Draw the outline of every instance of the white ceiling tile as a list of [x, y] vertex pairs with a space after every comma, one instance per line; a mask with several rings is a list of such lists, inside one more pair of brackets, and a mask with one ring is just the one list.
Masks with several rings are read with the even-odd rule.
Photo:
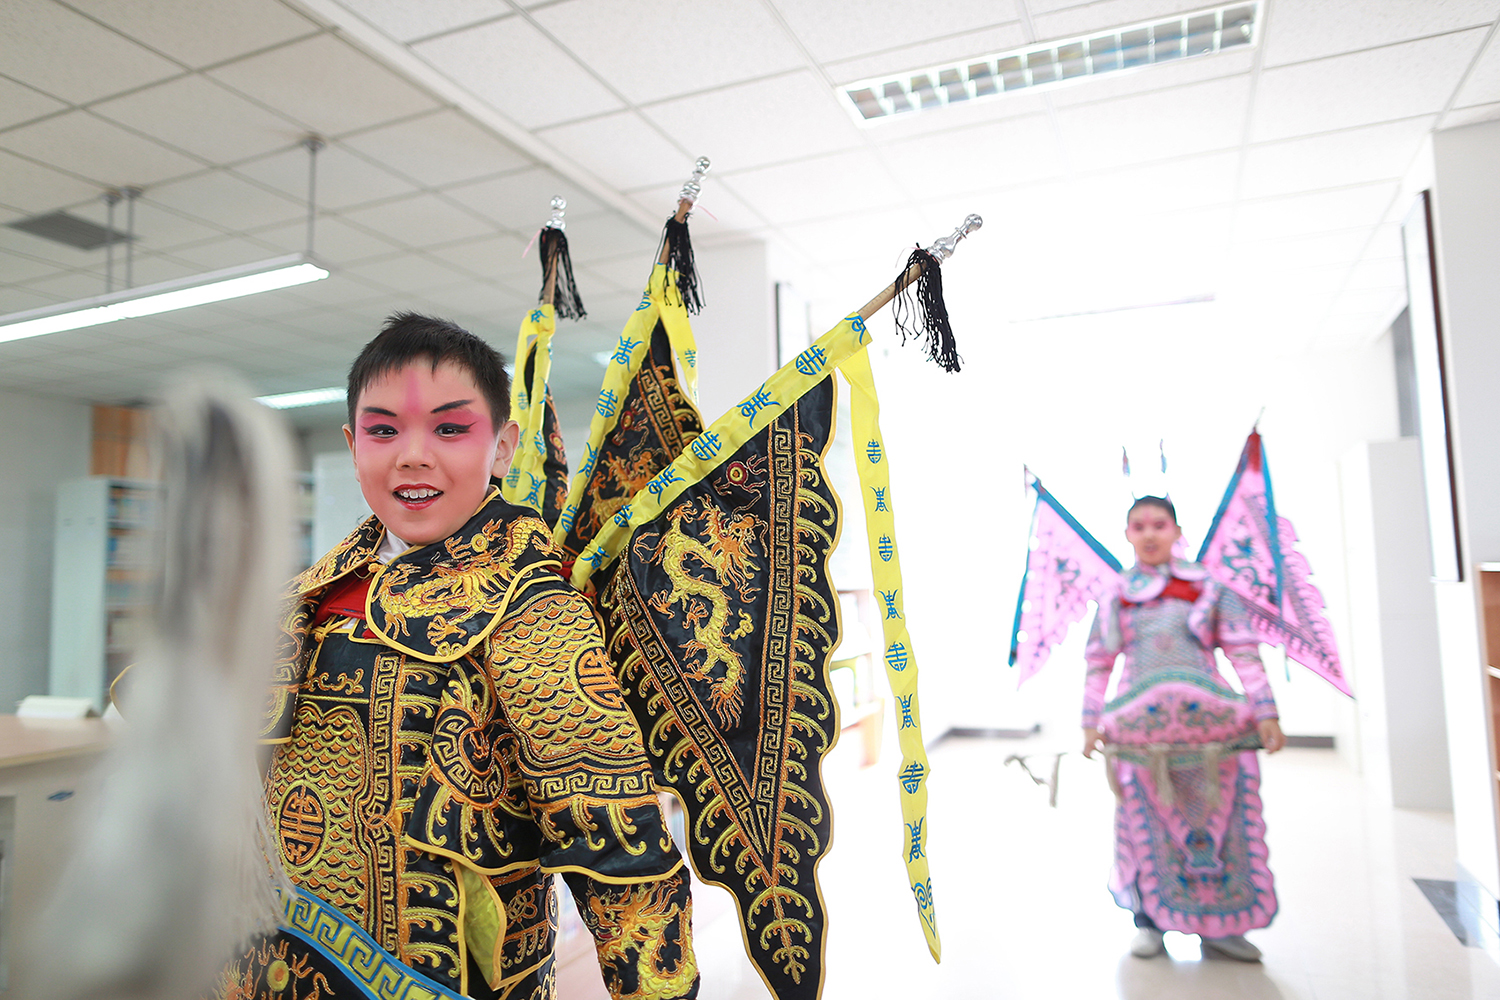
[[42, 120], [0, 134], [0, 146], [22, 155], [91, 179], [105, 186], [148, 185], [173, 177], [180, 177], [203, 169], [202, 163], [101, 119], [86, 111], [80, 110]]
[[[766, 228], [766, 218], [752, 208], [732, 191], [730, 185], [717, 183], [711, 172], [704, 182], [701, 194], [690, 217], [693, 239], [697, 241], [743, 238]], [[630, 198], [649, 214], [665, 220], [674, 214], [682, 184], [678, 181], [632, 192]]]
[[[316, 154], [316, 202], [319, 209], [336, 211], [385, 199], [412, 194], [417, 190], [411, 183], [342, 148], [341, 143], [331, 143]], [[309, 154], [307, 149], [299, 145], [253, 161], [240, 164], [233, 168], [233, 172], [263, 184], [305, 204], [309, 191]]]
[[868, 150], [854, 150], [788, 164], [736, 172], [726, 176], [720, 181], [753, 207], [784, 224], [840, 216], [898, 204], [904, 195], [876, 154]]
[[530, 157], [457, 111], [445, 110], [346, 137], [342, 144], [425, 186], [436, 187], [512, 171], [532, 165]]
[[98, 196], [102, 193], [100, 187], [43, 165], [13, 155], [0, 148], [0, 203], [18, 211], [24, 215], [42, 214]]
[[[120, 283], [119, 287], [138, 287], [192, 276], [211, 269], [198, 267], [173, 255], [136, 253], [130, 262], [130, 282], [127, 286], [124, 279], [127, 272], [123, 261], [117, 256], [115, 266], [115, 280]], [[263, 252], [260, 258], [250, 259], [261, 259], [270, 255]]]
[[1382, 258], [1367, 258], [1360, 261], [1351, 269], [1345, 283], [1345, 291], [1377, 290], [1382, 292], [1394, 289], [1404, 291], [1406, 286], [1405, 262], [1403, 257], [1384, 257]]
[[496, 234], [459, 244], [434, 248], [427, 254], [453, 264], [467, 272], [491, 280], [500, 280], [504, 283], [528, 287], [533, 280], [540, 285], [540, 264], [534, 246], [528, 248], [528, 243], [510, 234]]
[[940, 156], [935, 156], [931, 143], [925, 139], [910, 140], [881, 147], [880, 151], [896, 177], [911, 178], [919, 198], [925, 188], [929, 194], [953, 195], [1011, 186], [1057, 175], [1061, 168], [1056, 133], [1047, 115], [1036, 115], [1011, 119], [950, 134], [953, 140]]
[[1472, 69], [1469, 77], [1464, 83], [1455, 102], [1455, 107], [1467, 107], [1480, 104], [1500, 102], [1500, 32], [1492, 37]]
[[[106, 290], [102, 271], [97, 274], [85, 271], [72, 271], [62, 272], [30, 282], [26, 287], [40, 294], [61, 301], [67, 301], [104, 294]], [[115, 291], [120, 288], [119, 280], [122, 274], [117, 263]]]
[[1270, 67], [1356, 51], [1489, 24], [1498, 14], [1493, 0], [1386, 0], [1374, 4], [1363, 0], [1319, 0], [1315, 2], [1270, 4], [1264, 37], [1264, 65]]
[[489, 233], [493, 227], [432, 194], [420, 194], [411, 197], [351, 210], [342, 214], [351, 222], [370, 229], [404, 246], [423, 247], [450, 243]]
[[54, 262], [37, 258], [28, 254], [17, 253], [4, 249], [0, 249], [0, 284], [6, 285], [26, 283], [43, 277], [52, 275], [61, 270]]
[[903, 205], [889, 208], [875, 209], [852, 217], [803, 223], [781, 227], [783, 235], [811, 258], [830, 265], [848, 260], [869, 262], [871, 294], [894, 278], [912, 245], [917, 242], [930, 242], [933, 234], [928, 233], [917, 213]]
[[0, 76], [0, 129], [6, 128], [66, 109], [68, 105], [45, 95], [36, 90]]
[[195, 0], [68, 0], [72, 6], [168, 56], [197, 68], [279, 44], [318, 30], [315, 24], [278, 0], [215, 0], [208, 4]]
[[83, 103], [180, 74], [181, 67], [51, 0], [8, 0], [0, 6], [0, 65], [7, 76], [61, 100], [73, 103]]
[[457, 271], [438, 260], [411, 253], [403, 253], [385, 259], [352, 265], [342, 269], [345, 273], [376, 286], [398, 291], [421, 292], [454, 286], [467, 279]]
[[1368, 185], [1240, 204], [1235, 222], [1234, 239], [1244, 241], [1307, 235], [1368, 227], [1380, 221], [1399, 187], [1396, 182], [1368, 184]]
[[206, 272], [261, 261], [280, 254], [280, 248], [272, 249], [261, 243], [239, 238], [232, 237], [218, 239], [186, 247], [179, 247], [172, 250], [170, 256], [191, 266], [194, 272]]
[[681, 147], [709, 157], [722, 170], [737, 170], [785, 160], [788, 156], [801, 157], [850, 148], [862, 143], [859, 129], [838, 104], [838, 98], [810, 72], [800, 72], [656, 104], [641, 110]]
[[823, 69], [836, 84], [847, 84], [874, 77], [886, 77], [963, 61], [1012, 49], [1025, 45], [1027, 39], [1019, 20], [992, 27], [903, 46], [871, 55], [829, 62]]
[[602, 211], [604, 206], [599, 201], [589, 196], [574, 182], [566, 180], [546, 167], [536, 167], [500, 177], [451, 187], [443, 190], [446, 197], [492, 220], [500, 226], [530, 235], [551, 217], [550, 203], [553, 196], [563, 196], [567, 202], [566, 218], [570, 220]]
[[[396, 248], [395, 244], [363, 229], [349, 224], [339, 217], [320, 214], [315, 223], [313, 237], [315, 257], [335, 267], [348, 263], [386, 255]], [[305, 219], [297, 222], [255, 230], [250, 234], [258, 241], [268, 243], [284, 253], [298, 252], [306, 249], [307, 233]]]
[[1264, 70], [1258, 82], [1252, 121], [1252, 141], [1258, 142], [1436, 113], [1444, 108], [1483, 38], [1483, 28], [1379, 49]]
[[340, 4], [397, 41], [408, 42], [497, 18], [512, 13], [512, 8], [503, 0], [337, 0]]
[[821, 0], [779, 0], [778, 5], [785, 19], [805, 47], [823, 63], [906, 46], [914, 42], [979, 31], [1019, 20], [1015, 5], [1011, 0], [951, 0], [945, 3], [930, 3], [917, 10], [902, 0], [864, 0], [860, 3], [828, 3]]
[[[183, 244], [200, 242], [221, 237], [222, 231], [168, 209], [148, 192], [136, 199], [134, 229], [138, 249], [148, 253], [169, 250]], [[101, 199], [71, 208], [70, 213], [104, 227], [108, 224], [108, 209]], [[114, 226], [121, 231], [129, 231], [129, 215], [126, 203], [122, 201], [115, 206]]]
[[1202, 81], [1248, 73], [1254, 66], [1254, 51], [1236, 49], [1223, 53], [1142, 67], [1132, 71], [1108, 73], [1095, 77], [1083, 78], [1045, 90], [1052, 102], [1059, 108], [1181, 86]]
[[1076, 170], [1153, 160], [1230, 148], [1240, 144], [1245, 113], [1250, 93], [1250, 77], [1237, 76], [1059, 110], [1056, 116], [1065, 161]]
[[[1171, 16], [1202, 8], [1201, 4], [1185, 3], [1181, 0], [1101, 0], [1101, 2], [1076, 4], [1042, 13], [1033, 14], [1032, 22], [1039, 41], [1054, 41]], [[1028, 0], [1028, 8], [1039, 11], [1046, 7], [1060, 7], [1051, 0]]]
[[1334, 264], [1351, 264], [1360, 258], [1371, 241], [1374, 229], [1369, 226], [1339, 232], [1307, 237], [1276, 238], [1238, 243], [1232, 248], [1231, 265], [1249, 270], [1295, 270]]
[[575, 163], [591, 172], [616, 190], [631, 190], [667, 182], [679, 175], [686, 181], [697, 154], [687, 155], [635, 111], [623, 111], [599, 117], [537, 131], [538, 137]]
[[1453, 109], [1441, 119], [1441, 127], [1445, 129], [1492, 121], [1500, 118], [1500, 102]]
[[1120, 220], [1156, 216], [1168, 211], [1228, 204], [1234, 201], [1240, 153], [1233, 151], [1161, 162], [1133, 168], [1125, 168], [1073, 179], [1069, 199], [1092, 213], [1108, 213]]
[[533, 128], [616, 110], [622, 106], [620, 100], [569, 55], [519, 15], [425, 41], [411, 47], [419, 56], [489, 105], [525, 127]]
[[[568, 0], [536, 10], [535, 20], [583, 64], [592, 68], [630, 101], [637, 104], [704, 90], [805, 66], [806, 58], [767, 6], [758, 0], [661, 0], [645, 5], [636, 0]], [[714, 25], [712, 32], [695, 32], [690, 43], [684, 45], [683, 26], [705, 22]]]
[[611, 213], [588, 216], [568, 226], [571, 259], [584, 263], [625, 255], [638, 256], [644, 261], [652, 259], [659, 243], [659, 234], [648, 233], [633, 221]]
[[200, 75], [183, 77], [93, 106], [91, 111], [214, 164], [226, 164], [281, 148], [299, 140], [303, 130], [296, 123], [270, 112]]
[[432, 109], [438, 105], [431, 96], [335, 36], [321, 35], [217, 67], [208, 73], [222, 83], [317, 132], [331, 136], [388, 122]]
[[1241, 195], [1252, 199], [1386, 179], [1399, 179], [1404, 176], [1426, 135], [1437, 119], [1433, 115], [1302, 138], [1250, 146], [1246, 151]]
[[[56, 297], [44, 295], [28, 288], [16, 287], [0, 287], [0, 315], [40, 308], [52, 305], [59, 301]], [[5, 265], [6, 261], [0, 259], [0, 266]]]
[[[222, 170], [218, 170], [152, 187], [146, 192], [150, 201], [208, 224], [232, 231], [238, 231], [305, 216], [306, 208], [294, 199], [268, 191]], [[147, 228], [138, 213], [138, 228], [146, 234]]]
[[[471, 281], [462, 284], [426, 291], [423, 296], [432, 302], [438, 315], [449, 318], [465, 317], [464, 325], [472, 332], [492, 343], [508, 355], [512, 353], [516, 332], [524, 315], [537, 301], [536, 291], [524, 295], [497, 285]], [[563, 336], [571, 328], [571, 321], [564, 321], [559, 324]]]

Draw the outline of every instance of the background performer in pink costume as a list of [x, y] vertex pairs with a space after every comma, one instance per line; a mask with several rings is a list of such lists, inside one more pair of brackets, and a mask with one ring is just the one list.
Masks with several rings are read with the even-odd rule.
[[[1162, 953], [1165, 929], [1199, 934], [1204, 950], [1244, 961], [1257, 961], [1261, 952], [1242, 935], [1270, 924], [1278, 908], [1266, 851], [1255, 746], [1276, 752], [1286, 744], [1249, 618], [1239, 596], [1216, 581], [1201, 564], [1173, 558], [1172, 550], [1182, 533], [1170, 500], [1143, 496], [1130, 509], [1125, 533], [1138, 561], [1103, 598], [1089, 638], [1083, 716], [1085, 757], [1103, 749], [1117, 799], [1115, 861], [1109, 886], [1118, 904], [1133, 911], [1138, 931], [1130, 952], [1143, 959]], [[1246, 694], [1234, 693], [1221, 679], [1212, 650], [1224, 649]], [[1125, 656], [1116, 698], [1106, 706], [1104, 696], [1119, 653]]]

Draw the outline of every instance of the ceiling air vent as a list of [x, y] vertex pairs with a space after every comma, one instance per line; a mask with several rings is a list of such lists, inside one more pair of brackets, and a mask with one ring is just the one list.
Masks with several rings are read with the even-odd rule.
[[988, 99], [1019, 90], [1031, 90], [1111, 73], [1215, 53], [1255, 43], [1261, 4], [1239, 3], [1093, 33], [1087, 36], [1030, 45], [1024, 48], [966, 60], [957, 63], [839, 86], [843, 102], [859, 124], [870, 126], [913, 112], [936, 110], [956, 103]]
[[130, 238], [125, 233], [102, 226], [63, 211], [58, 211], [5, 224], [10, 228], [20, 230], [36, 236], [83, 250], [93, 250], [111, 243], [126, 243]]

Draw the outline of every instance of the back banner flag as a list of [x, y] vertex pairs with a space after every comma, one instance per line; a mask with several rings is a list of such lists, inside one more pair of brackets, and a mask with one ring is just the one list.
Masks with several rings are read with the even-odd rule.
[[554, 539], [574, 557], [584, 549], [605, 523], [695, 439], [703, 427], [696, 405], [696, 347], [681, 296], [675, 292], [675, 275], [658, 263], [639, 305], [626, 323], [609, 362], [591, 422], [590, 433], [580, 467], [570, 483], [564, 507], [554, 528]]
[[772, 992], [782, 1000], [817, 998], [824, 977], [824, 910], [815, 870], [829, 846], [830, 810], [819, 767], [840, 732], [826, 664], [839, 636], [838, 602], [826, 561], [840, 534], [840, 510], [822, 461], [833, 434], [836, 367], [848, 378], [874, 579], [883, 607], [883, 657], [898, 709], [898, 738], [904, 757], [897, 777], [903, 812], [902, 855], [926, 939], [935, 958], [940, 952], [926, 851], [926, 779], [930, 771], [921, 739], [916, 657], [905, 627], [890, 485], [862, 319], [853, 315], [783, 368], [696, 438], [607, 521], [574, 563], [572, 581], [580, 589], [608, 567], [598, 595], [608, 641], [625, 694], [642, 727], [659, 784], [676, 792], [688, 813], [688, 853], [700, 878], [723, 885], [735, 895], [748, 952]]
[[544, 304], [529, 310], [520, 328], [515, 356], [516, 373], [512, 380], [511, 411], [520, 428], [517, 450], [504, 481], [504, 494], [507, 501], [534, 508], [550, 526], [555, 525], [562, 512], [567, 488], [568, 471], [566, 453], [548, 383], [552, 353], [552, 338], [555, 331], [555, 313], [552, 306]]

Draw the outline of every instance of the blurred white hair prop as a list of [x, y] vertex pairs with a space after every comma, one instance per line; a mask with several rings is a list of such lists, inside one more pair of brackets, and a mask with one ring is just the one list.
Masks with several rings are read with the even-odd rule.
[[212, 992], [216, 972], [242, 941], [275, 928], [282, 913], [277, 891], [291, 892], [270, 833], [256, 760], [255, 735], [270, 680], [277, 598], [290, 565], [290, 454], [285, 432], [272, 412], [252, 400], [247, 387], [225, 374], [193, 374], [173, 381], [155, 412], [155, 457], [164, 482], [154, 603], [123, 702], [124, 733], [103, 762], [102, 799], [31, 945], [30, 994], [56, 1000], [182, 1000]]

